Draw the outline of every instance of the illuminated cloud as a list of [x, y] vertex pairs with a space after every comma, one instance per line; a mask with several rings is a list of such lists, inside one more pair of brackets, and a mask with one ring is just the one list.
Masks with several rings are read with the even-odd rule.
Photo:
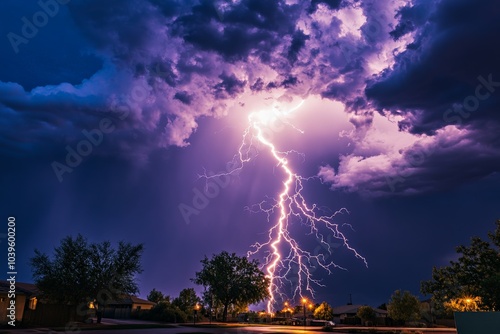
[[[460, 133], [483, 149], [494, 147], [499, 138], [482, 134], [480, 128], [498, 129], [500, 100], [500, 71], [498, 47], [492, 42], [500, 28], [495, 15], [499, 9], [490, 1], [452, 0], [380, 1], [291, 1], [243, 0], [230, 2], [205, 0], [197, 1], [96, 1], [75, 1], [67, 6], [64, 18], [71, 24], [69, 39], [82, 40], [82, 50], [73, 44], [68, 54], [79, 54], [83, 63], [92, 58], [83, 70], [72, 70], [57, 83], [43, 83], [39, 80], [0, 83], [0, 109], [4, 151], [10, 154], [33, 151], [63, 155], [65, 146], [79, 140], [82, 131], [94, 128], [102, 117], [119, 117], [124, 108], [131, 110], [125, 119], [120, 119], [106, 143], [96, 150], [97, 154], [121, 154], [146, 160], [151, 151], [172, 146], [187, 146], [202, 117], [223, 117], [232, 110], [253, 111], [244, 109], [255, 100], [272, 98], [319, 96], [342, 103], [356, 129], [351, 135], [353, 152], [342, 157], [339, 166], [332, 162], [335, 178], [325, 177], [334, 187], [376, 193], [383, 193], [381, 179], [399, 174], [405, 160], [405, 152], [421, 142], [424, 134], [429, 146], [439, 147], [442, 135], [454, 125]], [[403, 148], [379, 147], [379, 153], [367, 153], [364, 146], [375, 149], [376, 144], [363, 142], [375, 136], [372, 127], [376, 113], [396, 118], [400, 131], [413, 134]], [[459, 154], [453, 158], [467, 180], [467, 175], [485, 176], [493, 171], [494, 162], [470, 172]], [[430, 157], [428, 163], [413, 169], [412, 175], [438, 175], [440, 166], [430, 164]], [[421, 191], [444, 182], [432, 177], [425, 186], [407, 181], [408, 191]], [[60, 74], [75, 61], [70, 57], [60, 64], [46, 63]], [[54, 49], [45, 51], [56, 60], [59, 51]], [[473, 100], [479, 84], [481, 95], [489, 97]], [[382, 140], [391, 143], [398, 135], [393, 132], [393, 136]], [[15, 124], [25, 130], [21, 139]], [[41, 35], [29, 43], [43, 43]], [[12, 77], [8, 69], [3, 69], [3, 77]]]

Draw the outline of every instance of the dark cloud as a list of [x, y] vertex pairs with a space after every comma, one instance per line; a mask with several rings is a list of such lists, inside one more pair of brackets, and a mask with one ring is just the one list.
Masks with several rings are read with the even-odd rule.
[[238, 94], [242, 93], [247, 82], [243, 80], [238, 80], [238, 78], [233, 74], [222, 73], [219, 77], [222, 80], [214, 86], [214, 94], [217, 99], [225, 98], [230, 97], [234, 97]]
[[482, 131], [471, 131], [448, 128], [440, 130], [433, 136], [424, 138], [398, 152], [381, 152], [369, 154], [354, 153], [341, 157], [341, 161], [337, 169], [327, 166], [322, 167], [319, 174], [322, 179], [332, 184], [332, 188], [374, 196], [412, 195], [453, 189], [458, 184], [469, 183], [498, 174], [500, 167], [500, 155], [498, 148], [500, 141], [497, 134], [500, 129], [499, 125], [491, 125]]
[[192, 8], [192, 12], [177, 18], [173, 26], [173, 33], [188, 42], [204, 50], [217, 52], [229, 61], [244, 60], [252, 53], [260, 54], [264, 52], [270, 52], [279, 45], [283, 36], [292, 34], [295, 29], [295, 23], [298, 13], [297, 6], [286, 5], [284, 1], [244, 0], [232, 6], [222, 14], [217, 12], [213, 1], [205, 0]]
[[[413, 8], [403, 8], [400, 12], [400, 23], [393, 32], [394, 37], [400, 37], [411, 30], [416, 30], [417, 35], [412, 48], [399, 55], [393, 69], [386, 71], [376, 79], [371, 81], [366, 90], [367, 97], [371, 99], [378, 109], [394, 113], [402, 113], [405, 117], [400, 126], [415, 133], [432, 133], [437, 129], [452, 124], [481, 124], [485, 120], [499, 122], [500, 114], [494, 111], [500, 107], [500, 91], [494, 86], [495, 91], [489, 91], [485, 88], [479, 88], [480, 96], [488, 94], [488, 98], [477, 98], [476, 93], [479, 85], [483, 85], [484, 80], [492, 82], [500, 82], [500, 46], [493, 42], [500, 31], [500, 22], [496, 19], [500, 13], [500, 8], [491, 1], [482, 0], [478, 1], [462, 0], [460, 1], [443, 1], [436, 3], [429, 20], [422, 21], [422, 9], [427, 2], [417, 3]], [[459, 110], [450, 113], [446, 111], [456, 108]], [[465, 108], [465, 113], [459, 111]]]
[[[396, 16], [398, 23], [388, 26], [382, 24], [384, 13], [374, 4], [363, 6], [365, 13], [371, 17], [364, 26], [363, 33], [371, 46], [362, 46], [350, 52], [350, 62], [341, 70], [348, 75], [329, 84], [322, 95], [329, 98], [340, 98], [351, 112], [351, 121], [360, 129], [369, 128], [373, 114], [368, 111], [372, 108], [389, 118], [396, 117], [401, 132], [416, 134], [414, 142], [396, 150], [388, 143], [382, 151], [375, 142], [361, 145], [351, 154], [344, 156], [337, 168], [325, 167], [319, 173], [335, 187], [375, 195], [413, 194], [447, 188], [495, 175], [500, 167], [500, 157], [497, 152], [500, 142], [500, 98], [500, 46], [493, 42], [500, 32], [500, 22], [496, 19], [500, 13], [500, 8], [491, 1], [423, 1], [399, 8]], [[371, 78], [365, 74], [368, 63], [361, 61], [358, 55], [365, 54], [378, 43], [387, 43], [388, 37], [398, 41], [407, 41], [406, 50], [395, 54], [394, 64]], [[354, 140], [372, 141], [371, 134], [360, 131]], [[357, 80], [359, 76], [365, 78], [366, 88]], [[357, 100], [352, 95], [353, 87], [358, 94]], [[381, 35], [381, 28], [392, 28]], [[378, 148], [366, 151], [361, 146]], [[368, 29], [369, 22], [376, 22], [371, 24], [374, 29]]]
[[174, 98], [182, 102], [183, 103], [188, 105], [191, 104], [193, 97], [188, 92], [184, 91], [180, 91], [180, 92], [175, 93]]
[[126, 61], [132, 58], [141, 56], [141, 52], [146, 52], [149, 48], [149, 44], [152, 40], [151, 36], [161, 33], [157, 28], [161, 28], [155, 23], [161, 23], [162, 18], [152, 5], [148, 2], [132, 1], [124, 1], [112, 0], [105, 3], [94, 0], [89, 1], [72, 1], [69, 5], [73, 18], [80, 28], [83, 35], [92, 41], [97, 48], [106, 52], [116, 58]]
[[[56, 85], [62, 82], [77, 84], [84, 78], [89, 77], [102, 67], [102, 58], [92, 51], [92, 45], [78, 31], [65, 6], [60, 6], [58, 14], [50, 18], [46, 25], [39, 27], [33, 25], [30, 38], [24, 38], [23, 28], [29, 33], [29, 24], [22, 20], [23, 16], [30, 23], [35, 14], [40, 12], [41, 8], [37, 1], [29, 1], [25, 3], [20, 3], [16, 1], [8, 0], [2, 3], [2, 11], [0, 11], [0, 33], [1, 37], [0, 42], [0, 59], [2, 66], [0, 66], [0, 81], [18, 83], [28, 91], [40, 86], [51, 85]], [[12, 34], [16, 37], [12, 40], [8, 37]]]
[[302, 30], [298, 30], [293, 34], [292, 39], [292, 41], [290, 47], [289, 46], [287, 57], [291, 64], [293, 65], [297, 60], [299, 52], [304, 48], [306, 42], [309, 38], [309, 36], [305, 34]]
[[[99, 119], [116, 114], [116, 109], [131, 109], [128, 118], [120, 124], [121, 133], [115, 132], [110, 136], [109, 143], [117, 143], [129, 133], [144, 140], [136, 140], [120, 146], [130, 151], [142, 151], [145, 156], [152, 146], [187, 145], [187, 140], [197, 126], [199, 116], [223, 114], [228, 106], [225, 100], [231, 100], [248, 89], [254, 92], [286, 90], [304, 96], [311, 93], [342, 101], [348, 106], [355, 105], [366, 74], [363, 58], [378, 51], [377, 45], [372, 47], [349, 36], [339, 38], [341, 22], [336, 17], [326, 26], [315, 21], [305, 12], [309, 4], [288, 5], [286, 1], [244, 0], [232, 3], [215, 3], [211, 1], [114, 1], [103, 4], [97, 0], [85, 1], [74, 0], [67, 8], [77, 35], [86, 41], [85, 47], [102, 59], [101, 67], [70, 84], [56, 84], [50, 87], [41, 87], [36, 94], [25, 91], [10, 98], [4, 98], [5, 113], [10, 112], [8, 119], [22, 119], [43, 136], [54, 137], [55, 133], [48, 131], [45, 124], [59, 124], [65, 140], [55, 139], [61, 146], [81, 138], [81, 131], [93, 127]], [[299, 19], [310, 21], [311, 34], [296, 26]], [[322, 2], [330, 9], [338, 8], [340, 2]], [[338, 46], [339, 40], [353, 52], [347, 54]], [[32, 113], [22, 112], [28, 100]], [[34, 140], [41, 143], [54, 142], [45, 140]], [[330, 82], [345, 76], [343, 81]], [[53, 57], [57, 59], [57, 52], [53, 51]], [[66, 109], [72, 112], [62, 115]], [[17, 138], [14, 133], [8, 138]]]
[[[300, 96], [304, 98], [311, 94], [343, 103], [355, 128], [354, 138], [360, 141], [373, 122], [375, 110], [388, 117], [397, 115], [401, 131], [420, 135], [424, 134], [437, 141], [447, 126], [457, 126], [467, 132], [456, 138], [478, 142], [478, 147], [490, 148], [497, 143], [496, 137], [481, 136], [480, 129], [495, 128], [500, 119], [500, 85], [499, 47], [493, 42], [500, 31], [499, 10], [491, 1], [452, 0], [439, 1], [425, 0], [415, 1], [412, 6], [402, 1], [310, 1], [289, 5], [286, 1], [244, 0], [233, 2], [157, 0], [143, 1], [136, 0], [100, 2], [73, 0], [65, 10], [75, 40], [84, 41], [82, 50], [70, 51], [69, 56], [78, 53], [99, 60], [98, 65], [81, 64], [85, 70], [73, 71], [71, 59], [57, 57], [60, 51], [42, 48], [52, 62], [63, 61], [55, 67], [49, 66], [43, 71], [57, 71], [56, 79], [31, 91], [38, 79], [26, 84], [6, 83], [9, 70], [4, 66], [0, 94], [4, 151], [12, 154], [17, 150], [42, 152], [63, 151], [66, 145], [75, 145], [82, 137], [82, 131], [93, 129], [103, 117], [117, 120], [116, 129], [99, 149], [103, 154], [121, 152], [146, 160], [151, 151], [173, 145], [186, 146], [201, 117], [225, 115], [235, 105], [248, 105], [248, 101], [236, 99], [260, 94]], [[407, 159], [404, 151], [392, 155], [386, 152], [385, 159], [396, 167], [385, 169], [389, 174], [403, 170], [398, 164]], [[430, 175], [441, 172], [429, 160], [415, 175], [428, 175], [432, 183], [440, 181]], [[497, 167], [493, 160], [481, 172], [487, 176]], [[363, 151], [357, 159], [343, 159], [352, 162], [374, 157]], [[356, 176], [343, 170], [352, 181], [345, 184], [355, 185]], [[19, 134], [13, 125], [23, 128], [23, 137]], [[68, 65], [69, 73], [56, 70]], [[372, 175], [363, 186], [378, 178]], [[469, 174], [464, 166], [464, 179], [469, 178]], [[119, 119], [125, 109], [128, 117]], [[462, 161], [456, 149], [457, 163]], [[438, 142], [427, 145], [438, 147]]]
[[396, 15], [399, 21], [394, 30], [390, 32], [390, 35], [396, 40], [422, 26], [428, 18], [431, 13], [431, 2], [429, 1], [426, 3], [421, 3], [416, 5], [410, 6], [405, 6], [400, 9]]
[[162, 15], [167, 18], [171, 18], [181, 14], [190, 3], [191, 5], [193, 1], [185, 0], [149, 0], [152, 4], [160, 9]]
[[293, 86], [297, 85], [298, 81], [297, 77], [291, 76], [288, 77], [282, 81], [280, 86], [287, 88], [289, 88]]
[[311, 3], [311, 4], [308, 10], [310, 14], [311, 13], [314, 12], [317, 8], [319, 4], [323, 4], [327, 6], [330, 9], [334, 10], [339, 8], [342, 2], [342, 0], [312, 0]]
[[250, 87], [251, 90], [253, 91], [257, 91], [257, 92], [262, 90], [264, 86], [264, 82], [262, 78], [258, 78]]

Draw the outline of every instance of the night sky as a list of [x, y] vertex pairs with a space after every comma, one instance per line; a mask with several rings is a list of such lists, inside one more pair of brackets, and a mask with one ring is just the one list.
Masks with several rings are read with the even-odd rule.
[[[355, 249], [367, 260], [367, 266], [327, 233], [323, 234], [335, 249], [329, 259], [346, 269], [335, 269], [330, 276], [318, 269], [313, 274], [327, 287], [317, 288], [315, 301], [341, 305], [349, 301], [377, 306], [387, 301], [394, 290], [403, 289], [419, 295], [420, 280], [430, 279], [432, 266], [441, 266], [456, 258], [455, 247], [468, 242], [471, 236], [485, 236], [500, 216], [500, 5], [495, 0], [274, 0], [121, 0], [23, 1], [7, 0], [0, 3], [0, 211], [6, 227], [7, 217], [16, 216], [18, 281], [32, 282], [29, 260], [35, 248], [50, 253], [64, 236], [82, 234], [92, 241], [144, 243], [143, 272], [138, 278], [142, 298], [155, 288], [173, 296], [191, 283], [203, 257], [225, 250], [245, 256], [255, 242], [264, 242], [277, 216], [253, 212], [256, 204], [279, 196], [284, 175], [265, 147], [256, 145], [251, 159], [240, 172], [232, 174], [202, 206], [196, 201], [208, 183], [199, 175], [228, 171], [241, 143], [250, 113], [268, 109], [285, 112], [299, 106], [284, 122], [266, 133], [280, 151], [297, 150], [289, 155], [289, 163], [300, 176], [311, 178], [304, 182], [304, 195], [326, 215], [344, 208], [333, 220]], [[322, 245], [306, 231], [308, 227], [296, 220], [291, 231], [301, 247], [315, 253]], [[69, 152], [83, 152], [79, 159]], [[179, 209], [190, 207], [189, 214]]]

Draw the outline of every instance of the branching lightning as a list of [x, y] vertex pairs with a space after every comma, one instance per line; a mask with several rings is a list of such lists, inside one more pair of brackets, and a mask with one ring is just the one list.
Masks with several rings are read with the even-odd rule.
[[[276, 164], [284, 174], [282, 189], [277, 198], [259, 203], [247, 209], [253, 212], [266, 212], [269, 223], [274, 217], [276, 221], [269, 230], [267, 240], [263, 243], [258, 242], [251, 246], [252, 250], [248, 252], [248, 256], [265, 253], [264, 269], [270, 281], [269, 292], [270, 297], [267, 302], [267, 312], [273, 312], [274, 306], [278, 301], [288, 299], [287, 292], [292, 293], [291, 299], [308, 295], [314, 297], [314, 286], [323, 286], [320, 280], [314, 278], [313, 273], [316, 269], [321, 268], [330, 274], [334, 268], [345, 269], [334, 262], [330, 259], [334, 246], [343, 246], [367, 265], [367, 260], [349, 245], [347, 237], [339, 230], [339, 225], [333, 221], [338, 214], [348, 211], [343, 208], [329, 215], [325, 215], [316, 204], [309, 204], [304, 197], [304, 182], [312, 179], [301, 176], [295, 172], [288, 159], [290, 154], [301, 154], [293, 150], [287, 151], [280, 151], [272, 141], [272, 136], [267, 135], [270, 124], [278, 119], [299, 132], [304, 133], [285, 119], [303, 104], [303, 100], [297, 107], [284, 112], [274, 108], [251, 113], [248, 117], [249, 124], [243, 134], [241, 144], [233, 160], [235, 168], [227, 173], [207, 176], [203, 175], [207, 179], [234, 173], [241, 170], [253, 157], [251, 148], [258, 147], [270, 153]], [[308, 235], [314, 235], [324, 251], [318, 253], [305, 250], [292, 235], [291, 226], [295, 219], [308, 227]], [[333, 245], [325, 237], [324, 230], [339, 242]]]

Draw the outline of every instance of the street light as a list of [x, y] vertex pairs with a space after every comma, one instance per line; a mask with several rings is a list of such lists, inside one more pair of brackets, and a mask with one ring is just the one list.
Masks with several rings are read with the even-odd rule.
[[193, 324], [194, 326], [196, 322], [196, 318], [197, 312], [200, 308], [200, 306], [201, 305], [197, 304], [194, 306], [193, 313]]
[[302, 298], [303, 307], [303, 311], [304, 317], [303, 316], [304, 326], [304, 330], [306, 327], [306, 308], [307, 300], [306, 298]]

